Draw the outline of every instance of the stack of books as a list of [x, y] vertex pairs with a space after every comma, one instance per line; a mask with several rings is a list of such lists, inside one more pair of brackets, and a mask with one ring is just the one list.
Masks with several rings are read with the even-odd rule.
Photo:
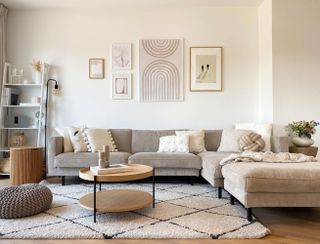
[[119, 164], [113, 164], [106, 168], [101, 168], [98, 166], [92, 166], [90, 167], [90, 171], [97, 175], [115, 174], [128, 172], [132, 171], [132, 167], [127, 166], [129, 165]]

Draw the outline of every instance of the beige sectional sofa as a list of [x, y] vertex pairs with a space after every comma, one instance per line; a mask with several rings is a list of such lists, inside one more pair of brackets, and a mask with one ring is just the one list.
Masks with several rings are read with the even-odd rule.
[[[237, 163], [220, 166], [219, 161], [231, 153], [217, 152], [221, 139], [222, 130], [205, 130], [205, 146], [207, 150], [198, 154], [186, 153], [158, 153], [159, 138], [163, 136], [174, 135], [176, 130], [146, 130], [112, 129], [112, 135], [119, 151], [110, 153], [110, 163], [136, 163], [154, 166], [156, 175], [165, 176], [187, 176], [196, 177], [201, 176], [213, 186], [219, 188], [219, 198], [223, 187], [230, 195], [231, 204], [235, 203], [235, 198], [247, 209], [248, 221], [252, 219], [251, 209], [255, 207], [320, 207], [320, 162], [300, 163], [264, 163], [260, 162], [248, 163]], [[65, 176], [78, 176], [79, 169], [83, 167], [97, 165], [98, 159], [97, 153], [86, 152], [78, 153], [64, 153], [63, 144], [63, 137], [50, 137], [47, 166], [47, 176], [62, 176], [63, 184]], [[286, 152], [289, 148], [289, 139], [285, 137], [271, 137], [271, 148], [273, 152]]]
[[[205, 130], [205, 142], [206, 152], [202, 152], [197, 155], [190, 153], [158, 153], [159, 139], [161, 136], [175, 135], [175, 130], [142, 130], [120, 129], [110, 129], [119, 152], [111, 152], [110, 157], [111, 163], [136, 163], [150, 165], [156, 168], [156, 175], [165, 176], [200, 176], [200, 174], [211, 184], [215, 187], [223, 187], [223, 177], [221, 171], [221, 167], [219, 163], [221, 159], [229, 155], [228, 153], [217, 152], [221, 140], [222, 130]], [[98, 161], [98, 154], [89, 152], [73, 153], [75, 152], [64, 153], [63, 144], [63, 137], [49, 137], [47, 169], [47, 176], [60, 176], [64, 179], [65, 176], [77, 176], [80, 168], [88, 166], [96, 165]], [[287, 138], [281, 137], [272, 137], [272, 149], [274, 152], [281, 151], [288, 151], [289, 146]]]

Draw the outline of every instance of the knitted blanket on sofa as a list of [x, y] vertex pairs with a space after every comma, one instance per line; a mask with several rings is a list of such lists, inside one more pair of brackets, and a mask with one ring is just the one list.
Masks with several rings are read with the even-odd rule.
[[243, 151], [245, 152], [235, 154], [231, 154], [231, 155], [225, 158], [220, 161], [220, 165], [224, 165], [232, 163], [243, 162], [260, 162], [281, 163], [294, 163], [313, 162], [317, 162], [316, 158], [312, 156], [308, 156], [300, 153], [299, 154], [286, 152], [274, 153], [269, 151], [267, 152], [261, 152]]

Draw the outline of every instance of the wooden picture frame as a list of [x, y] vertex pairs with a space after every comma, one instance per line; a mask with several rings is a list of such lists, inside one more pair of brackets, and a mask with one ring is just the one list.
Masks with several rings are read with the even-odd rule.
[[102, 58], [90, 58], [89, 61], [89, 79], [104, 79], [105, 67], [104, 59]]
[[132, 74], [130, 73], [116, 73], [112, 74], [112, 99], [115, 100], [128, 100], [132, 99]]
[[199, 92], [218, 91], [222, 91], [222, 47], [202, 47], [197, 46], [193, 47], [190, 47], [190, 92]]

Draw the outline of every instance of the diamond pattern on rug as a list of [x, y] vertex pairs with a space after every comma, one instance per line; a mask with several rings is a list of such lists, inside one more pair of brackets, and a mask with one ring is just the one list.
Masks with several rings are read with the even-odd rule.
[[173, 205], [165, 202], [161, 202], [155, 206], [157, 207], [155, 208], [149, 207], [147, 208], [135, 211], [136, 212], [145, 216], [161, 220], [166, 220], [185, 215], [186, 214], [191, 213], [196, 211], [194, 210], [189, 208], [178, 206]]
[[175, 239], [179, 238], [183, 239], [200, 238], [210, 238], [209, 234], [199, 232], [181, 227], [177, 225], [166, 222], [161, 222], [150, 225], [144, 226], [144, 227], [128, 231], [122, 234], [115, 236], [115, 238], [127, 238], [138, 239], [136, 238], [145, 239], [161, 239], [159, 238], [165, 239], [169, 239], [173, 238]]
[[202, 210], [208, 209], [210, 208], [222, 206], [228, 204], [228, 201], [224, 199], [212, 198], [200, 196], [190, 196], [188, 197], [187, 197], [175, 200], [168, 201], [168, 203], [171, 203], [177, 205], [195, 209]]
[[[149, 207], [131, 212], [119, 213], [97, 213], [97, 223], [93, 223], [93, 212], [80, 207], [78, 199], [88, 193], [93, 192], [93, 184], [78, 184], [62, 186], [58, 184], [47, 184], [53, 193], [53, 203], [50, 209], [44, 213], [26, 218], [0, 221], [0, 239], [12, 238], [39, 239], [74, 239], [133, 238], [137, 239], [148, 238], [158, 239], [163, 238], [182, 238], [186, 239], [201, 238], [260, 238], [271, 232], [256, 220], [250, 224], [245, 217], [246, 212], [240, 204], [230, 205], [225, 192], [224, 199], [217, 199], [217, 190], [208, 184], [177, 184], [161, 183], [156, 185], [156, 208]], [[152, 184], [148, 183], [112, 184], [102, 184], [102, 190], [119, 189], [134, 189], [152, 192]]]
[[245, 219], [221, 215], [217, 215], [205, 212], [200, 212], [188, 215], [171, 220], [170, 222], [177, 224], [180, 226], [186, 227], [191, 229], [208, 233], [214, 236], [228, 232], [239, 228], [244, 225], [250, 223]]
[[5, 234], [19, 231], [32, 228], [39, 226], [43, 226], [49, 224], [60, 222], [61, 222], [61, 219], [49, 215], [44, 213], [43, 213], [28, 217], [16, 219], [1, 219], [0, 224], [0, 232], [1, 234]]
[[17, 233], [13, 233], [5, 236], [8, 238], [43, 239], [48, 238], [48, 236], [53, 239], [69, 238], [80, 239], [102, 239], [103, 235], [100, 233], [92, 230], [86, 227], [70, 222], [65, 222], [37, 227], [29, 230], [25, 230]]
[[141, 227], [147, 225], [157, 222], [157, 220], [130, 212], [123, 213], [110, 213], [97, 215], [97, 223], [93, 223], [93, 216], [81, 218], [74, 220], [75, 223], [78, 223], [84, 226], [90, 226], [92, 229], [104, 234], [106, 236], [111, 237], [117, 234], [122, 233], [126, 231], [136, 229]]

